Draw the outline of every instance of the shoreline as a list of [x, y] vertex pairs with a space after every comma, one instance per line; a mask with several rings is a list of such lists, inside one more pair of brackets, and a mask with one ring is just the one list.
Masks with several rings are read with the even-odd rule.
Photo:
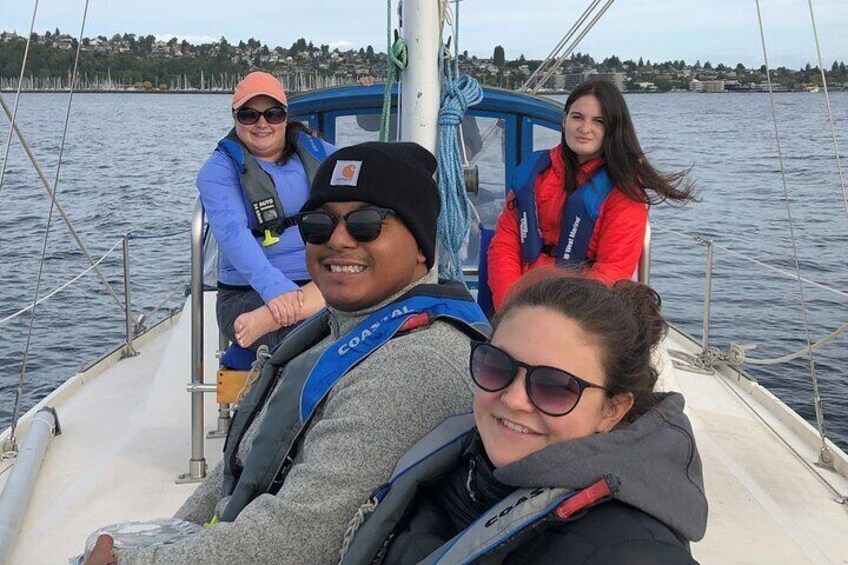
[[[74, 94], [131, 94], [135, 95], [142, 94], [167, 95], [232, 95], [233, 91], [223, 90], [148, 90], [126, 89], [84, 89], [74, 90]], [[768, 94], [768, 91], [752, 90], [727, 90], [720, 92], [696, 92], [677, 90], [679, 91], [656, 92], [632, 91], [624, 91], [623, 94], [647, 95], [652, 94], [683, 94], [702, 95], [725, 94]], [[33, 94], [64, 94], [70, 92], [66, 89], [22, 89], [20, 93]], [[800, 90], [796, 91], [783, 89], [775, 89], [772, 93], [779, 94], [803, 93], [814, 94], [822, 92]], [[540, 92], [536, 95], [560, 95], [567, 96], [571, 91], [552, 91]], [[17, 89], [0, 89], [0, 94], [15, 94]], [[848, 92], [846, 89], [829, 89], [829, 93], [840, 92]], [[299, 95], [309, 91], [294, 91], [287, 94], [294, 95]]]

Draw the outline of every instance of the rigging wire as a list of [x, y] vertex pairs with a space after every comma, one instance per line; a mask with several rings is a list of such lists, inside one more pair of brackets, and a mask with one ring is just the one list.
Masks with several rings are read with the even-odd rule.
[[78, 66], [87, 15], [89, 0], [85, 0], [85, 4], [69, 90], [68, 100], [53, 186], [52, 196], [43, 241], [41, 256], [28, 329], [22, 359], [21, 371], [16, 392], [16, 400], [14, 406], [12, 418], [12, 425], [9, 440], [13, 450], [16, 444], [15, 435], [23, 393], [23, 389], [26, 373], [29, 349], [31, 342], [39, 295], [41, 286], [46, 255], [56, 198], [56, 193], [60, 176], [62, 159], [66, 142], [75, 84], [77, 79]]
[[[710, 239], [714, 248], [719, 249], [729, 254], [750, 262], [783, 275], [794, 280], [800, 280], [807, 284], [839, 295], [848, 299], [848, 293], [808, 278], [803, 276], [799, 277], [797, 273], [793, 273], [779, 268], [760, 260], [748, 256], [718, 244], [714, 240]], [[667, 233], [679, 236], [686, 239], [693, 239], [697, 241], [698, 236], [694, 236], [671, 229], [659, 226], [652, 226], [652, 230], [662, 233]]]
[[823, 411], [816, 370], [815, 357], [813, 349], [803, 283], [800, 280], [800, 268], [797, 245], [784, 163], [771, 78], [771, 72], [768, 59], [760, 4], [760, 0], [756, 0], [757, 14], [768, 87], [770, 104], [774, 128], [777, 154], [780, 168], [783, 191], [783, 199], [786, 207], [788, 228], [791, 242], [792, 256], [794, 267], [798, 278], [799, 296], [806, 343], [809, 353], [808, 357], [814, 396], [814, 405], [818, 429], [821, 441], [820, 457], [821, 463], [827, 463], [832, 457], [826, 443], [826, 434]]
[[[56, 288], [52, 291], [38, 299], [35, 305], [37, 306], [65, 289], [91, 271], [98, 265], [104, 261], [116, 248], [122, 244], [123, 239], [119, 239], [101, 258], [97, 260], [95, 264], [89, 267], [62, 285]], [[31, 304], [10, 315], [0, 319], [0, 326], [8, 322], [33, 309], [33, 305]]]
[[[615, 0], [608, 0], [599, 13], [594, 16], [588, 25], [569, 46], [564, 53], [560, 54], [562, 48], [574, 35], [580, 27], [603, 0], [591, 0], [590, 4], [578, 18], [572, 26], [541, 64], [531, 75], [520, 88], [519, 91], [529, 91], [535, 95], [541, 86], [545, 84], [593, 27], [609, 8]], [[475, 164], [491, 145], [494, 136], [498, 128], [497, 124], [493, 124], [481, 135], [482, 147], [470, 161], [471, 164]], [[542, 79], [537, 80], [535, 87], [530, 91], [530, 86], [535, 78], [548, 66], [553, 59], [558, 57], [558, 61], [552, 69], [546, 73]]]
[[0, 167], [0, 191], [2, 191], [3, 182], [5, 175], [14, 127], [16, 123], [16, 118], [19, 105], [22, 83], [25, 71], [28, 54], [31, 43], [37, 12], [39, 0], [35, 0], [30, 27], [25, 46], [16, 94], [14, 107], [11, 118], [11, 124], [5, 147], [2, 167]]
[[535, 85], [531, 92], [535, 95], [541, 87], [545, 84], [562, 65], [566, 59], [612, 5], [615, 0], [607, 0], [606, 4], [600, 10], [566, 50], [552, 67]]
[[819, 68], [821, 75], [832, 138], [836, 160], [837, 170], [840, 181], [844, 209], [847, 217], [848, 215], [848, 190], [846, 190], [846, 186], [842, 168], [834, 120], [827, 83], [826, 74], [824, 69], [813, 6], [812, 0], [808, 0], [808, 3], [813, 30]]
[[[16, 123], [12, 122], [12, 127], [21, 145], [34, 167], [43, 187], [61, 215], [78, 247], [89, 264], [93, 265], [95, 262], [82, 240], [71, 219], [58, 199], [54, 197], [53, 191], [43, 169], [39, 163], [27, 141], [25, 136]], [[123, 310], [123, 305], [109, 282], [99, 268], [95, 268], [95, 270], [105, 288], [108, 292], [119, 309]], [[0, 94], [0, 106], [9, 119], [12, 120], [12, 112], [6, 104], [4, 100]]]
[[539, 75], [554, 58], [558, 58], [563, 46], [568, 42], [579, 27], [581, 26], [588, 16], [597, 6], [603, 0], [593, 0], [590, 4], [557, 44], [545, 58], [540, 65], [531, 75], [520, 89], [522, 91], [527, 89], [528, 85], [532, 83], [535, 78]]

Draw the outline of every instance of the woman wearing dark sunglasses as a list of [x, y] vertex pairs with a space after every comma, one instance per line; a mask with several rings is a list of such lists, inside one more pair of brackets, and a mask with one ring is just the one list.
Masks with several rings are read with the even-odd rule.
[[303, 124], [288, 121], [286, 95], [279, 81], [267, 72], [252, 72], [237, 85], [232, 102], [233, 129], [220, 143], [197, 176], [197, 186], [213, 233], [219, 245], [219, 265], [217, 315], [219, 328], [232, 341], [254, 350], [263, 344], [272, 347], [281, 340], [291, 325], [317, 311], [325, 304], [315, 284], [310, 283], [305, 264], [305, 249], [292, 220], [308, 197], [310, 174], [334, 148], [311, 136]]
[[346, 552], [343, 563], [377, 562], [389, 564], [490, 562], [495, 563], [669, 563], [694, 564], [688, 544], [704, 537], [707, 512], [700, 460], [681, 394], [653, 392], [658, 375], [650, 356], [668, 329], [659, 311], [659, 297], [648, 287], [624, 280], [610, 288], [599, 282], [552, 272], [535, 273], [522, 280], [498, 316], [492, 341], [473, 346], [470, 361], [471, 377], [475, 384], [474, 415], [446, 420], [401, 460], [390, 483], [377, 492], [361, 511], [368, 517], [353, 520], [350, 532], [358, 529]]

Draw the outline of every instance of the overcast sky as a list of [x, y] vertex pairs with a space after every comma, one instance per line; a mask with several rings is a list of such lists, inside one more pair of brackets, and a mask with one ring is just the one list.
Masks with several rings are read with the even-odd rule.
[[[90, 0], [85, 36], [94, 36], [128, 32], [167, 38], [174, 36], [196, 43], [226, 37], [231, 43], [253, 37], [271, 46], [290, 46], [298, 37], [344, 49], [370, 45], [385, 52], [386, 6], [385, 0], [254, 0], [241, 2], [214, 0]], [[613, 5], [578, 48], [599, 60], [614, 54], [624, 59], [641, 57], [655, 61], [683, 59], [692, 64], [695, 60], [759, 66], [763, 61], [755, 0], [622, 0]], [[528, 58], [544, 58], [589, 4], [589, 0], [465, 0], [460, 4], [460, 48], [474, 55], [490, 58], [494, 45], [502, 44], [509, 60], [523, 54]], [[798, 67], [808, 62], [817, 64], [808, 0], [760, 0], [770, 64]], [[848, 0], [813, 0], [823, 60], [828, 67], [835, 60], [848, 61]], [[85, 0], [39, 0], [35, 32], [59, 29], [76, 36], [79, 32]], [[0, 0], [0, 29], [24, 34], [29, 30], [34, 0]]]

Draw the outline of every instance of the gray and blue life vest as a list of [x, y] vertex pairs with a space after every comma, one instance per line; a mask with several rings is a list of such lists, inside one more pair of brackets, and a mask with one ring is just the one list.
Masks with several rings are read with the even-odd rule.
[[[225, 137], [218, 142], [217, 149], [230, 158], [239, 173], [240, 185], [250, 205], [253, 220], [257, 227], [251, 230], [255, 237], [263, 237], [262, 245], [267, 246], [277, 242], [282, 232], [295, 225], [295, 216], [287, 216], [271, 175], [262, 168], [236, 135], [234, 128]], [[303, 166], [310, 185], [320, 165], [327, 156], [326, 149], [321, 141], [316, 137], [302, 131], [298, 133], [294, 148]]]
[[534, 262], [543, 252], [554, 257], [558, 267], [580, 268], [587, 260], [587, 254], [592, 234], [603, 203], [614, 186], [604, 166], [598, 169], [587, 183], [579, 186], [567, 199], [562, 214], [560, 237], [556, 247], [544, 245], [537, 215], [535, 191], [536, 179], [540, 173], [551, 165], [549, 150], [535, 152], [523, 162], [516, 172], [516, 188], [514, 192], [519, 226], [519, 234], [522, 251], [522, 261], [527, 264]]
[[[335, 384], [346, 374], [392, 338], [430, 325], [437, 320], [448, 322], [475, 340], [486, 339], [490, 332], [488, 321], [464, 286], [459, 283], [418, 285], [395, 301], [376, 311], [355, 327], [332, 343], [325, 339], [330, 333], [326, 309], [305, 321], [288, 335], [278, 346], [236, 412], [224, 448], [224, 475], [222, 496], [231, 496], [225, 508], [217, 518], [222, 521], [233, 521], [247, 504], [263, 493], [276, 494], [283, 483], [297, 453], [300, 441], [315, 414]], [[274, 434], [259, 432], [242, 467], [237, 457], [238, 447], [250, 426], [267, 402], [267, 407], [261, 430], [274, 430]], [[288, 364], [285, 380], [278, 382], [283, 368]], [[326, 347], [315, 347], [324, 340]]]
[[[463, 451], [475, 430], [473, 414], [464, 414], [448, 418], [424, 437], [400, 459], [389, 481], [375, 492], [371, 500], [378, 505], [358, 529], [343, 558], [342, 564], [380, 563], [393, 539], [393, 533], [414, 505], [417, 492], [423, 485], [429, 485], [451, 471], [461, 459]], [[530, 530], [571, 520], [583, 510], [611, 498], [617, 483], [615, 478], [610, 475], [581, 490], [542, 487], [536, 488], [519, 488], [495, 504], [464, 530], [459, 533], [420, 563], [429, 565], [446, 564], [454, 565], [471, 563], [497, 550], [512, 550], [511, 543]]]

